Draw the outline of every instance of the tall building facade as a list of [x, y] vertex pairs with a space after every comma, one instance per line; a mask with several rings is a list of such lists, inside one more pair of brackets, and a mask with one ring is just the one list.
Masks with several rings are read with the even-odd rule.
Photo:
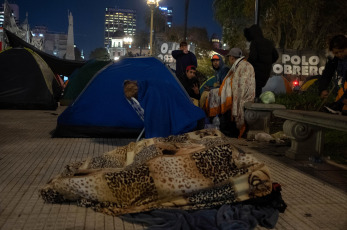
[[[9, 5], [11, 9], [11, 14], [14, 18], [17, 25], [19, 25], [20, 21], [19, 20], [19, 8], [17, 4], [9, 4]], [[4, 5], [3, 3], [0, 7], [0, 27], [3, 27], [4, 21]]]
[[105, 36], [104, 43], [105, 47], [110, 47], [111, 45], [112, 39], [116, 38], [119, 36], [119, 32], [124, 32], [125, 36], [134, 36], [136, 32], [136, 10], [127, 9], [111, 8], [106, 8], [105, 13], [105, 27], [104, 38]]
[[166, 18], [166, 23], [169, 28], [173, 27], [172, 26], [173, 10], [173, 8], [172, 7], [168, 7], [160, 6], [159, 8], [165, 16]]
[[46, 26], [35, 26], [32, 32], [33, 39], [38, 38], [35, 40], [42, 42], [41, 47], [42, 45], [42, 50], [47, 53], [63, 59], [64, 58], [65, 58], [67, 47], [67, 40], [68, 36], [66, 33], [50, 32], [48, 30]]

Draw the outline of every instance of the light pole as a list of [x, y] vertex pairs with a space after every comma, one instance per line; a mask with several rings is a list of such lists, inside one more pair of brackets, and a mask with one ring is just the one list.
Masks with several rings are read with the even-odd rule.
[[153, 13], [155, 8], [159, 6], [159, 1], [161, 0], [147, 0], [147, 5], [150, 7], [151, 11], [151, 17], [150, 34], [150, 56], [152, 56], [153, 50]]

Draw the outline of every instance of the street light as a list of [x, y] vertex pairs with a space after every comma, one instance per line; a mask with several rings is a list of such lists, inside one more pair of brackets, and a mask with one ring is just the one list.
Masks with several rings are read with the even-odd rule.
[[147, 0], [147, 5], [150, 7], [151, 11], [151, 19], [150, 36], [150, 56], [152, 56], [153, 51], [153, 47], [152, 42], [153, 44], [153, 13], [155, 8], [159, 6], [159, 1], [161, 0]]

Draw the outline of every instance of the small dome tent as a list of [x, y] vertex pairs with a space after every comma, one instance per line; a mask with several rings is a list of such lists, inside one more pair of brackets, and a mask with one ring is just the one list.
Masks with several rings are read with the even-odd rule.
[[24, 48], [10, 48], [0, 53], [0, 72], [1, 70], [0, 79], [0, 108], [5, 109], [44, 109], [55, 110], [57, 107], [57, 99], [61, 93], [61, 90], [53, 72], [44, 60], [32, 50]]
[[[171, 71], [159, 59], [152, 57], [137, 57], [135, 58], [125, 58], [108, 66], [96, 74], [73, 103], [58, 117], [56, 130], [53, 136], [61, 137], [136, 137], [145, 126], [145, 138], [181, 134], [193, 130], [196, 126], [198, 120], [204, 118], [205, 114], [200, 108], [194, 106], [188, 95], [180, 83]], [[137, 81], [139, 86], [138, 100], [145, 112], [143, 122], [138, 116], [125, 97], [123, 86], [125, 80], [130, 80]]]
[[84, 65], [80, 68], [74, 71], [69, 77], [69, 81], [65, 89], [64, 88], [64, 93], [61, 99], [60, 100], [60, 105], [69, 105], [75, 100], [95, 74], [102, 69], [107, 65], [111, 63], [111, 61], [101, 61], [93, 59], [89, 61]]

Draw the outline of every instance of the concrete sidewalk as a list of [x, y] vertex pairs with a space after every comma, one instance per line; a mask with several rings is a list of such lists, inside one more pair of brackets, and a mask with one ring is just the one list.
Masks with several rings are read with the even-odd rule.
[[[125, 145], [134, 140], [128, 139], [94, 138], [51, 138], [50, 133], [55, 129], [57, 117], [66, 107], [59, 107], [57, 111], [27, 110], [0, 110], [0, 230], [10, 229], [19, 230], [40, 229], [44, 230], [53, 229], [103, 229], [107, 230], [118, 229], [145, 229], [140, 225], [124, 222], [119, 218], [97, 213], [90, 209], [78, 207], [72, 204], [45, 204], [38, 194], [38, 189], [54, 176], [62, 172], [64, 166], [74, 161], [80, 161], [90, 156], [97, 156], [112, 149], [116, 146]], [[275, 229], [325, 229], [330, 230], [339, 229], [343, 230], [347, 229], [347, 170], [335, 167], [325, 163], [298, 162], [285, 158], [283, 155], [288, 146], [239, 140], [235, 139], [235, 145], [243, 151], [254, 155], [269, 166], [274, 181], [279, 182], [283, 187], [282, 196], [288, 206], [285, 213], [281, 214]], [[264, 229], [260, 227], [256, 229]]]

